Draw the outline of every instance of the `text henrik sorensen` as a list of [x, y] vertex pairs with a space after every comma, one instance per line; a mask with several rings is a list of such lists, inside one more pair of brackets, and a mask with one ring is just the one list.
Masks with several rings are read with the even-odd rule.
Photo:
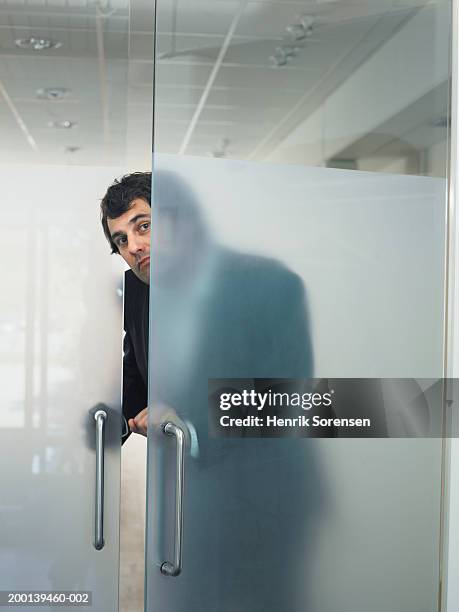
[[220, 416], [220, 425], [224, 427], [260, 427], [264, 426], [273, 427], [364, 427], [371, 427], [371, 420], [367, 418], [324, 418], [317, 415], [310, 418], [302, 415], [294, 418], [285, 418], [274, 416], [269, 416], [263, 417], [250, 415], [244, 418], [233, 418], [226, 415]]

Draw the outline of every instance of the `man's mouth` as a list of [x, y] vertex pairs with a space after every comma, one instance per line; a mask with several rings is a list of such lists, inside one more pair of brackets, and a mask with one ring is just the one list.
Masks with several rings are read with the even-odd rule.
[[150, 257], [148, 256], [147, 256], [143, 258], [138, 262], [138, 267], [139, 269], [145, 266], [146, 265], [148, 265], [150, 261]]

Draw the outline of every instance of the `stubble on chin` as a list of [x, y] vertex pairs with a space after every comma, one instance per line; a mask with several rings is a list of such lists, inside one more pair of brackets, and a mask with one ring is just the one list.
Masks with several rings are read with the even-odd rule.
[[139, 280], [148, 285], [149, 285], [150, 279], [150, 271], [149, 267], [146, 269], [137, 270], [139, 269], [133, 269], [134, 274], [136, 275]]

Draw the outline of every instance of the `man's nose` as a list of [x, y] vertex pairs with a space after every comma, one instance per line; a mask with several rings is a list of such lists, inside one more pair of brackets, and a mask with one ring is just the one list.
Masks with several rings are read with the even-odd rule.
[[143, 251], [144, 246], [142, 241], [140, 237], [133, 235], [128, 238], [128, 246], [129, 252], [133, 255], [135, 255]]

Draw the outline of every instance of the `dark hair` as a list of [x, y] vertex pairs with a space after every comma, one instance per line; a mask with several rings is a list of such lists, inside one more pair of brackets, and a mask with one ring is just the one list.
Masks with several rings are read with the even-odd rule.
[[138, 198], [145, 200], [151, 207], [151, 186], [152, 176], [150, 172], [136, 172], [124, 176], [120, 179], [115, 179], [114, 183], [110, 186], [101, 201], [101, 221], [104, 233], [111, 247], [113, 253], [119, 253], [118, 248], [113, 241], [108, 226], [107, 219], [115, 219], [119, 217], [130, 209], [133, 201]]

